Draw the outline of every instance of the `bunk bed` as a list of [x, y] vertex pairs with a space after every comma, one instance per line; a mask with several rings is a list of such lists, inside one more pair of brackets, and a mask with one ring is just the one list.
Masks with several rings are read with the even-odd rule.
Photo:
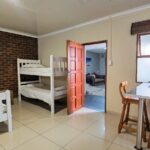
[[[67, 65], [66, 58], [64, 57], [58, 57], [51, 55], [50, 56], [50, 66], [48, 67], [46, 67], [42, 65], [40, 60], [39, 60], [19, 59], [18, 57], [17, 62], [18, 82], [18, 98], [21, 103], [21, 95], [22, 95], [29, 98], [38, 99], [43, 101], [49, 104], [51, 108], [51, 114], [53, 114], [55, 112], [54, 107], [54, 101], [58, 99], [66, 97], [67, 90], [66, 89], [66, 85], [64, 85], [59, 87], [55, 87], [54, 82], [54, 77], [62, 76], [66, 76], [67, 74]], [[35, 81], [21, 81], [21, 75], [24, 75], [39, 76], [39, 79]], [[41, 79], [42, 75], [44, 77], [49, 77], [50, 79], [50, 86], [44, 86], [46, 85], [42, 84]]]

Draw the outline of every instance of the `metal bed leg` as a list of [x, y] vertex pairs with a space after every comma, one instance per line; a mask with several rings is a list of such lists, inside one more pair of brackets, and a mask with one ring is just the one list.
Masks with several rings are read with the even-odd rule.
[[144, 99], [141, 98], [139, 102], [138, 115], [138, 127], [137, 131], [136, 144], [135, 148], [138, 150], [142, 150], [142, 132], [143, 118], [143, 111], [144, 103]]

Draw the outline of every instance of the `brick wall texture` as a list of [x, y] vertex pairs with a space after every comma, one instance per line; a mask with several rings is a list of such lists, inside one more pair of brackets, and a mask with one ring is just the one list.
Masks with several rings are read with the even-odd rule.
[[33, 59], [37, 59], [38, 57], [38, 42], [36, 38], [26, 37], [28, 36], [23, 36], [19, 35], [0, 31], [0, 90], [4, 90], [9, 89], [13, 91], [14, 96], [17, 96], [17, 58]]

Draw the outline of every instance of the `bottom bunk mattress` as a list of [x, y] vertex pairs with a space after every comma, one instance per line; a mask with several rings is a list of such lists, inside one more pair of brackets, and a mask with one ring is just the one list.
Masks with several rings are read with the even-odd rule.
[[[21, 95], [22, 95], [29, 98], [38, 99], [43, 101], [49, 104], [51, 104], [51, 100], [50, 99], [51, 93], [50, 89], [46, 86], [45, 86], [42, 84], [29, 84], [25, 85], [21, 85], [21, 90], [20, 88]], [[60, 87], [55, 87], [54, 92], [54, 99], [62, 98], [66, 96], [67, 90], [66, 91], [66, 86], [58, 86]]]

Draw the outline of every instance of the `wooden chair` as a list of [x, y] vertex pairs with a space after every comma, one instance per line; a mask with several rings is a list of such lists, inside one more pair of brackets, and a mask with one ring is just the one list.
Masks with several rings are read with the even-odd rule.
[[11, 132], [12, 130], [12, 121], [11, 106], [10, 95], [10, 91], [8, 90], [4, 91], [1, 92], [0, 90], [0, 122], [4, 122], [8, 120], [8, 131]]
[[[126, 97], [125, 95], [127, 87], [127, 83], [128, 85], [127, 81], [124, 81], [120, 83], [119, 90], [122, 98], [122, 102], [123, 106], [120, 120], [118, 128], [118, 133], [121, 133], [121, 131], [124, 125], [127, 125], [129, 121], [136, 122], [138, 121], [129, 117], [130, 107], [131, 104], [135, 104], [139, 105], [139, 98], [135, 97]], [[146, 131], [145, 129], [149, 129], [149, 122], [147, 112], [146, 104], [144, 101], [144, 121], [146, 126], [144, 129], [144, 125], [143, 128], [144, 132], [143, 133], [143, 140], [146, 141]]]

